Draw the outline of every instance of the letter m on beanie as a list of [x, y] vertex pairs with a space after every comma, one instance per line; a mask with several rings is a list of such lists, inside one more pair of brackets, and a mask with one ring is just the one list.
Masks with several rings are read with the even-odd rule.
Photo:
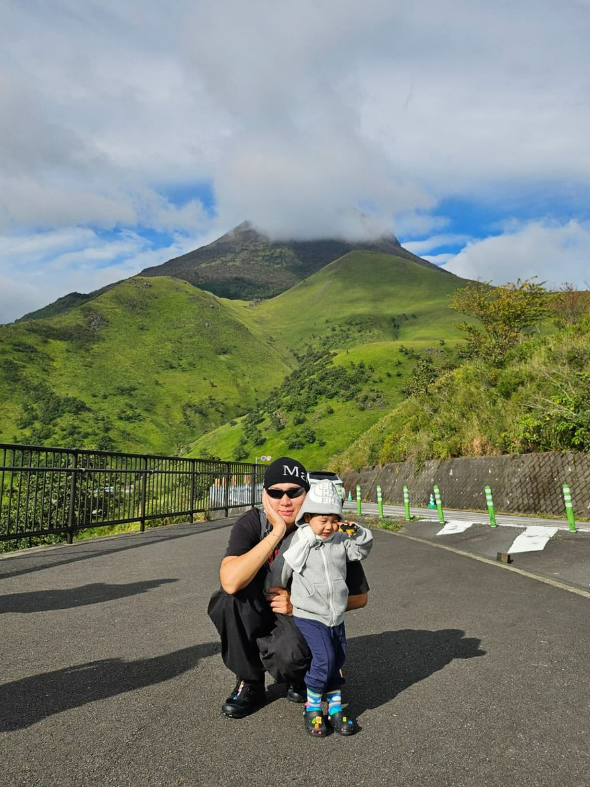
[[283, 465], [283, 474], [285, 478], [294, 476], [298, 479], [304, 481], [307, 479], [306, 473], [303, 469], [296, 465], [290, 467], [287, 465]]

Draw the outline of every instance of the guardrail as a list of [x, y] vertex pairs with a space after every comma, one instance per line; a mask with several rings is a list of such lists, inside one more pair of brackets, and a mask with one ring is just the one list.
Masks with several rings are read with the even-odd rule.
[[46, 542], [50, 536], [65, 537], [68, 543], [72, 543], [74, 533], [82, 529], [138, 522], [143, 532], [148, 521], [169, 517], [185, 517], [192, 522], [195, 514], [223, 509], [227, 517], [231, 508], [255, 505], [261, 501], [263, 466], [247, 463], [113, 452], [16, 445], [0, 443], [0, 552], [3, 543], [26, 540], [30, 545], [34, 540]]

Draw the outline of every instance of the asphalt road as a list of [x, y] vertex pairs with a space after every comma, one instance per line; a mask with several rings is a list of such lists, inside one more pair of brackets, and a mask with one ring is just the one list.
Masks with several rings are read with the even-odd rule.
[[589, 599], [492, 565], [383, 531], [375, 531], [375, 547], [365, 566], [372, 589], [370, 607], [346, 615], [349, 645], [344, 696], [363, 729], [351, 739], [311, 740], [302, 729], [301, 707], [287, 702], [278, 687], [269, 684], [267, 706], [243, 721], [222, 718], [218, 707], [234, 684], [220, 660], [215, 631], [205, 612], [208, 597], [217, 586], [217, 569], [229, 532], [224, 526], [195, 524], [95, 541], [0, 560], [0, 781], [7, 787], [50, 787], [190, 785], [391, 785], [429, 787], [590, 786], [588, 746], [590, 739], [590, 639], [588, 635]]
[[[497, 526], [521, 527], [534, 526], [546, 526], [557, 527], [568, 530], [569, 526], [566, 519], [554, 519], [539, 517], [529, 517], [521, 515], [496, 514]], [[446, 521], [465, 521], [489, 525], [489, 514], [481, 512], [473, 512], [462, 510], [445, 509], [443, 511]], [[410, 514], [414, 516], [431, 520], [438, 520], [438, 511], [434, 509], [411, 507]], [[383, 505], [384, 515], [388, 517], [404, 517], [405, 513], [404, 507], [399, 505]], [[376, 503], [370, 503], [362, 502], [362, 514], [378, 514], [378, 507]], [[357, 502], [344, 502], [344, 510], [355, 514], [357, 510]], [[576, 530], [590, 532], [590, 524], [586, 522], [576, 522]]]

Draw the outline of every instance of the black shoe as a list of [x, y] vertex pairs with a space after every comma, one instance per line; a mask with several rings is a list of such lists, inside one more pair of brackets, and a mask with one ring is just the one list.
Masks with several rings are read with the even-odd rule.
[[259, 682], [248, 682], [239, 679], [233, 692], [222, 705], [221, 712], [228, 717], [237, 718], [242, 718], [248, 715], [263, 704], [265, 695], [264, 684]]
[[311, 711], [304, 711], [304, 722], [305, 728], [308, 734], [313, 737], [326, 737], [328, 733], [328, 729], [325, 724], [321, 709], [319, 712], [311, 710]]
[[305, 684], [287, 684], [286, 696], [287, 700], [296, 703], [304, 703], [307, 698], [307, 692]]
[[338, 734], [345, 736], [349, 736], [355, 734], [358, 730], [355, 720], [347, 716], [344, 711], [339, 711], [339, 712], [329, 715], [327, 721], [330, 727]]

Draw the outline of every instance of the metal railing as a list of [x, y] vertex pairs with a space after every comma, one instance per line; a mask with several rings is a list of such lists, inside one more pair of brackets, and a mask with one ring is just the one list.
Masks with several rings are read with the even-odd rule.
[[2, 542], [27, 540], [30, 545], [34, 540], [45, 542], [51, 537], [71, 543], [76, 532], [82, 529], [139, 522], [142, 532], [148, 522], [168, 517], [185, 517], [192, 522], [195, 514], [223, 509], [227, 517], [231, 508], [257, 505], [261, 501], [263, 467], [246, 463], [101, 451], [27, 446], [0, 443], [0, 552]]

